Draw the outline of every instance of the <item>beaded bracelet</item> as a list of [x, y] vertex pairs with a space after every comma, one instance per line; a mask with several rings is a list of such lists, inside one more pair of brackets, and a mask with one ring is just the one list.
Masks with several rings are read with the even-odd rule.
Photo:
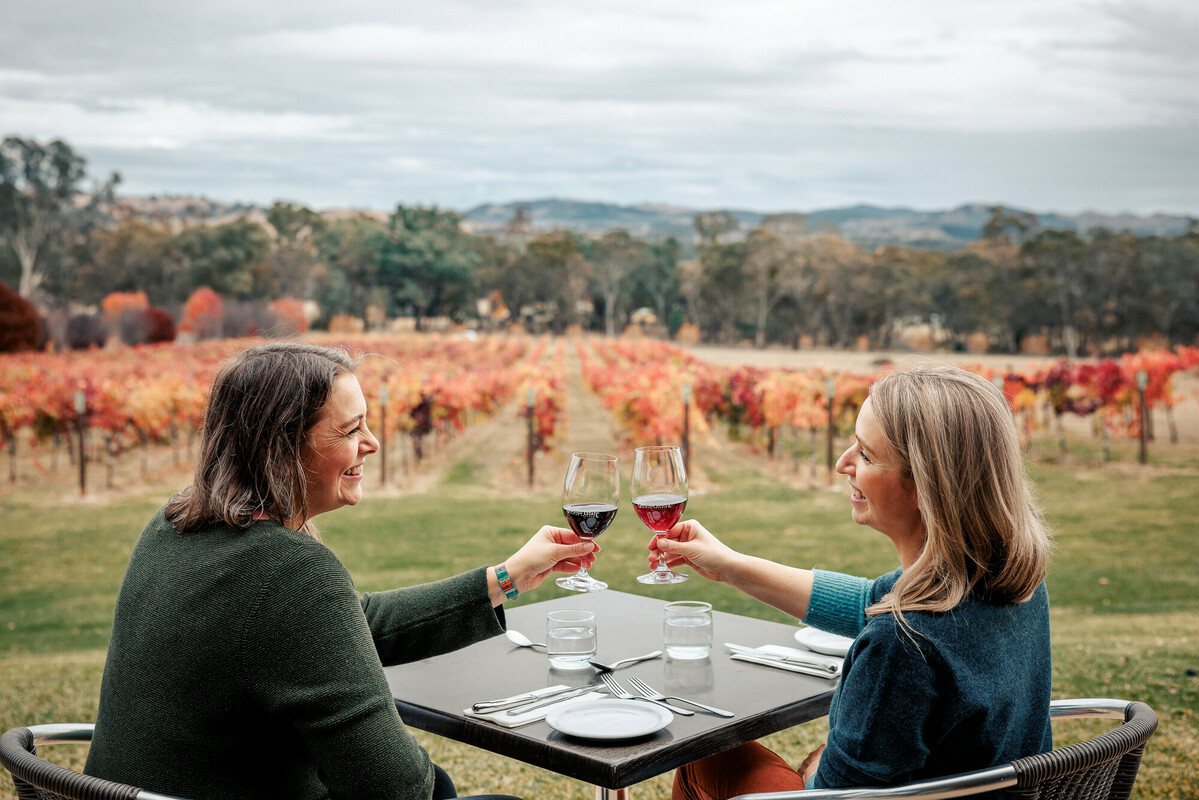
[[507, 572], [505, 564], [500, 564], [495, 569], [496, 575], [501, 589], [504, 593], [508, 600], [514, 600], [519, 596], [519, 592], [514, 585], [512, 580]]

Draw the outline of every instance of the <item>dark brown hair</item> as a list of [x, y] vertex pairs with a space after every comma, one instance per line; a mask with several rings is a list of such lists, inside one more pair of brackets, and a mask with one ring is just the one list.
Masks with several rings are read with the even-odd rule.
[[342, 350], [293, 342], [277, 342], [248, 349], [224, 364], [215, 377], [202, 424], [201, 443], [193, 484], [171, 497], [165, 508], [166, 517], [182, 534], [218, 522], [244, 529], [262, 515], [285, 523], [299, 519], [307, 530], [308, 508], [302, 455], [311, 428], [320, 418], [336, 378], [354, 371], [358, 362]]

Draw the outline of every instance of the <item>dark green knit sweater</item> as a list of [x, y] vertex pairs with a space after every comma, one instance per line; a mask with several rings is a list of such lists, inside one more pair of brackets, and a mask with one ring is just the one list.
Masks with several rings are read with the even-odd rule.
[[483, 568], [435, 583], [359, 597], [345, 568], [329, 549], [309, 536], [268, 521], [259, 521], [243, 532], [221, 525], [181, 536], [159, 512], [146, 527], [132, 554], [119, 596], [102, 684], [98, 719], [86, 773], [188, 798], [430, 798], [432, 787], [432, 763], [400, 721], [382, 667], [452, 651], [503, 631], [502, 611], [491, 607]]

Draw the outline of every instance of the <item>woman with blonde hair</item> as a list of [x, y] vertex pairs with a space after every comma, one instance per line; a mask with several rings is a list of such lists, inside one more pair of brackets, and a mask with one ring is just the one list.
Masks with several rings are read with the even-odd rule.
[[1051, 542], [1027, 478], [1012, 414], [1002, 392], [982, 377], [959, 368], [929, 365], [893, 372], [874, 384], [856, 422], [855, 441], [837, 461], [837, 471], [848, 478], [852, 520], [884, 533], [896, 548], [901, 567], [873, 580], [819, 570], [798, 569], [735, 552], [694, 520], [685, 521], [651, 544], [651, 564], [661, 551], [671, 566], [686, 564], [708, 579], [727, 583], [816, 627], [853, 638], [831, 703], [828, 740], [795, 769], [756, 741], [686, 766], [675, 773], [674, 800], [717, 800], [749, 792], [892, 785], [992, 766], [1052, 749], [1049, 715], [1051, 664], [1047, 594], [1044, 584]]

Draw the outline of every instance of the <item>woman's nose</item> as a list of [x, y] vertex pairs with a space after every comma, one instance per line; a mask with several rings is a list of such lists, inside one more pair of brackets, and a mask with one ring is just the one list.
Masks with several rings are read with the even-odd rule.
[[852, 447], [845, 450], [838, 459], [835, 465], [836, 472], [843, 474], [850, 474], [851, 470], [852, 459], [849, 457]]

